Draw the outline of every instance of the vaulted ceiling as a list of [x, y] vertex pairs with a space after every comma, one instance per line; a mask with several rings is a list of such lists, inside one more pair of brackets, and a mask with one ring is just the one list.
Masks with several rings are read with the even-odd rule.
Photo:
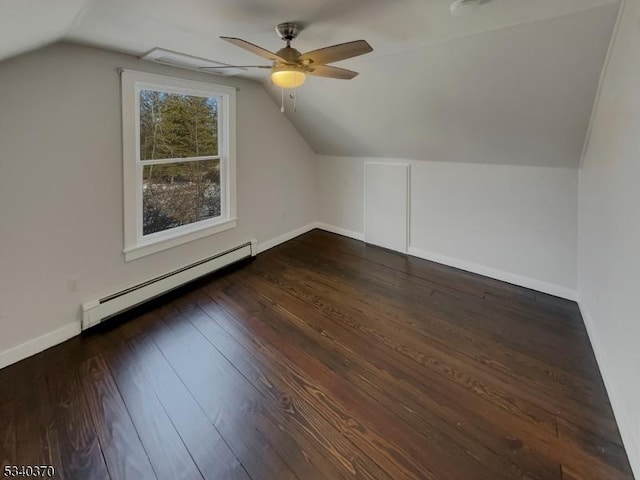
[[[277, 23], [290, 20], [303, 21], [306, 27], [294, 46], [303, 51], [355, 39], [366, 38], [376, 50], [372, 54], [337, 64], [361, 72], [360, 77], [348, 82], [311, 77], [298, 91], [298, 108], [294, 114], [289, 100], [287, 115], [316, 152], [329, 155], [366, 156], [524, 165], [578, 166], [597, 86], [616, 17], [620, 0], [490, 0], [469, 16], [451, 17], [448, 0], [56, 0], [0, 0], [0, 60], [61, 39], [139, 55], [160, 47], [230, 64], [254, 64], [259, 59], [218, 39], [220, 35], [240, 37], [275, 51], [283, 45], [272, 29]], [[268, 83], [268, 73], [255, 70], [245, 75], [263, 82], [277, 102], [281, 94]]]

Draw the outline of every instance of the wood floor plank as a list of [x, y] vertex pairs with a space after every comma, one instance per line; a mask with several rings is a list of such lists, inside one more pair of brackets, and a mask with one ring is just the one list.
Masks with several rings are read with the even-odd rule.
[[[407, 337], [410, 344], [415, 333], [422, 337], [414, 341], [413, 357], [422, 355], [418, 350], [423, 347], [435, 347], [447, 356], [461, 357], [482, 369], [481, 375], [489, 374], [494, 381], [498, 381], [513, 394], [522, 395], [528, 393], [528, 400], [554, 414], [558, 414], [560, 410], [568, 410], [569, 414], [580, 413], [587, 419], [593, 417], [591, 407], [608, 408], [607, 401], [603, 399], [599, 389], [593, 390], [592, 385], [552, 366], [523, 355], [513, 349], [505, 351], [502, 357], [503, 348], [494, 342], [490, 343], [469, 331], [461, 330], [435, 316], [423, 316], [411, 315], [412, 321], [399, 320], [407, 317], [400, 311], [388, 310], [381, 314], [385, 306], [369, 298], [365, 301], [358, 299], [352, 292], [348, 292], [354, 298], [350, 304], [340, 307], [349, 318], [359, 316], [370, 305], [375, 308], [366, 317], [371, 324], [395, 326], [394, 340], [404, 337], [404, 348], [407, 349]], [[331, 287], [318, 283], [318, 279], [305, 276], [306, 288], [311, 289], [313, 295], [322, 295], [322, 301], [329, 304], [332, 309], [337, 311], [335, 305], [341, 305], [340, 298], [346, 287], [342, 286]], [[547, 381], [546, 375], [551, 375], [554, 380], [553, 384]], [[512, 388], [511, 384], [514, 379], [517, 383]], [[457, 333], [456, 337], [452, 339], [452, 333]]]
[[[561, 443], [556, 441], [555, 436], [555, 426], [553, 434], [547, 430], [546, 435], [538, 428], [535, 423], [529, 422], [516, 421], [512, 418], [491, 412], [491, 405], [486, 403], [476, 402], [470, 399], [467, 403], [470, 409], [478, 410], [482, 406], [486, 411], [485, 415], [489, 418], [497, 418], [501, 421], [507, 421], [505, 428], [509, 428], [508, 425], [512, 425], [512, 434], [504, 436], [507, 445], [512, 444], [510, 439], [514, 439], [513, 444], [517, 445], [521, 448], [529, 443], [537, 449], [544, 453], [549, 459], [557, 459], [560, 451], [563, 455], [575, 457], [574, 462], [580, 462], [584, 461], [584, 456], [580, 451], [563, 448]], [[336, 339], [327, 334], [328, 330], [323, 327], [318, 327], [318, 333], [322, 336], [327, 336], [335, 343]], [[236, 304], [245, 304], [250, 301], [248, 297], [238, 298], [236, 300]], [[436, 378], [434, 381], [429, 383], [429, 390], [424, 391], [431, 393], [435, 385], [439, 385]], [[310, 321], [313, 316], [308, 313], [304, 315], [300, 312], [299, 313], [304, 316], [306, 321]], [[456, 396], [456, 401], [460, 402], [460, 397], [464, 397], [464, 392], [459, 392]], [[366, 358], [374, 358], [376, 354], [368, 351]], [[292, 308], [295, 302], [287, 301], [287, 308]], [[417, 383], [421, 381], [418, 376], [414, 376], [413, 381]], [[286, 331], [288, 336], [294, 334], [290, 329]], [[237, 288], [232, 286], [226, 291], [230, 292]], [[446, 399], [446, 386], [442, 397]], [[523, 443], [518, 438], [524, 438], [528, 440]], [[361, 347], [359, 352], [363, 352], [365, 347]], [[513, 424], [517, 425], [517, 428], [513, 429]], [[386, 369], [393, 368], [386, 365]], [[354, 339], [350, 342], [353, 346]], [[301, 308], [306, 309], [303, 304]], [[613, 470], [610, 473], [615, 474]]]
[[[355, 384], [341, 381], [342, 377], [328, 370], [311, 369], [310, 375], [305, 371], [314, 361], [313, 357], [302, 355], [290, 358], [295, 362], [287, 361], [287, 357], [283, 355], [286, 345], [271, 345], [260, 341], [251, 333], [260, 328], [259, 339], [266, 339], [270, 337], [260, 324], [252, 322], [249, 330], [236, 326], [235, 322], [251, 321], [245, 316], [236, 316], [214, 302], [200, 299], [198, 303], [217, 326], [205, 322], [198, 316], [193, 317], [203, 329], [209, 329], [209, 338], [219, 343], [228, 333], [262, 361], [263, 365], [272, 366], [274, 370], [273, 377], [285, 371], [288, 384], [293, 385], [292, 389], [310, 400], [316, 398], [316, 403], [321, 405], [318, 411], [336, 424], [349, 438], [372, 458], [397, 462], [415, 471], [415, 462], [423, 457], [438, 458], [439, 462], [431, 462], [429, 466], [436, 478], [445, 478], [449, 470], [457, 470], [465, 465], [461, 459], [467, 451], [480, 445], [459, 444], [443, 435], [435, 433], [431, 424], [428, 432], [424, 429], [425, 423], [419, 424], [424, 428], [419, 432], [410, 428], [415, 424], [414, 419], [405, 424], [397, 423], [396, 415], [387, 409], [393, 402], [386, 403], [381, 400], [381, 392], [375, 391], [378, 402], [362, 395], [357, 387], [363, 386], [356, 380]], [[474, 458], [484, 455], [491, 456], [489, 464], [497, 467], [491, 478], [502, 478], [505, 471], [517, 470], [516, 466], [480, 447], [475, 452]], [[468, 464], [473, 470], [453, 472], [457, 477], [474, 478], [481, 476], [474, 460], [469, 459]], [[451, 457], [456, 454], [457, 469], [451, 468]], [[551, 478], [546, 472], [544, 476], [529, 478]], [[339, 396], [331, 395], [335, 390], [340, 392]], [[399, 473], [395, 471], [394, 478], [400, 478]], [[443, 472], [442, 464], [446, 465]]]
[[[412, 301], [398, 300], [396, 294], [392, 295], [395, 300], [388, 300], [389, 294], [388, 289], [378, 287], [378, 291], [371, 294], [369, 286], [365, 284], [361, 289], [367, 292], [366, 302], [370, 302], [383, 298], [382, 303], [387, 305], [387, 310], [390, 309], [410, 318], [414, 318], [418, 321], [422, 321], [430, 316], [451, 318], [451, 311], [443, 315], [442, 310], [434, 309], [434, 300], [430, 299], [428, 300], [420, 299], [418, 294]], [[484, 337], [493, 342], [500, 342], [505, 335], [500, 331], [487, 333], [477, 330], [484, 324], [490, 325], [494, 320], [486, 319], [480, 316], [475, 311], [475, 317], [463, 325], [475, 333], [480, 338]], [[522, 337], [522, 341], [515, 347], [521, 349], [522, 344], [529, 345], [533, 339], [538, 338], [534, 334], [537, 332], [531, 332], [527, 335]], [[422, 293], [422, 297], [429, 296], [429, 291]], [[566, 364], [556, 362], [556, 367]], [[532, 346], [529, 351], [535, 351]], [[576, 374], [572, 370], [571, 374]]]
[[16, 423], [19, 419], [15, 412], [15, 400], [13, 401], [6, 401], [0, 405], [0, 467], [7, 465], [14, 465], [17, 459], [17, 440]]
[[62, 469], [61, 449], [57, 432], [58, 425], [56, 419], [52, 401], [47, 386], [47, 378], [39, 375], [39, 381], [31, 386], [32, 395], [15, 400], [13, 413], [19, 420], [15, 423], [16, 429], [16, 449], [17, 461], [14, 465], [23, 466], [51, 466], [59, 473]]
[[106, 363], [101, 357], [93, 357], [80, 365], [83, 393], [88, 404], [99, 441], [101, 445], [110, 476], [115, 479], [138, 480], [157, 479], [156, 475], [137, 433]]
[[281, 457], [269, 440], [271, 435], [280, 429], [264, 420], [268, 427], [261, 430], [258, 417], [261, 417], [261, 406], [254, 396], [242, 396], [233, 385], [224, 383], [218, 368], [212, 369], [209, 365], [205, 365], [191, 351], [188, 344], [173, 330], [163, 323], [159, 328], [151, 333], [151, 338], [202, 408], [209, 419], [215, 426], [240, 460], [253, 480], [264, 479], [278, 479], [289, 480], [297, 478], [286, 460]]
[[257, 258], [208, 277], [26, 360], [0, 370], [0, 463], [9, 465], [52, 464], [60, 479], [106, 479], [205, 478], [209, 480], [421, 479], [438, 480], [629, 480], [633, 477], [580, 313], [575, 303], [317, 230], [260, 254]]
[[[370, 307], [375, 307], [375, 313], [391, 324], [397, 324], [398, 328], [431, 338], [435, 338], [447, 343], [448, 348], [457, 349], [457, 354], [468, 355], [471, 348], [478, 352], [477, 344], [480, 351], [491, 352], [492, 356], [500, 354], [512, 361], [522, 358], [536, 366], [538, 370], [547, 371], [558, 380], [564, 380], [570, 388], [571, 393], [578, 389], [588, 389], [593, 387], [587, 382], [576, 381], [575, 375], [570, 375], [556, 365], [549, 364], [527, 356], [516, 350], [507, 348], [495, 341], [490, 341], [475, 331], [446, 320], [446, 316], [410, 310], [393, 308], [383, 298], [372, 295], [367, 296], [366, 300], [358, 297], [357, 292], [350, 289], [348, 284], [337, 279], [333, 278], [331, 283], [324, 282], [322, 277], [309, 269], [303, 269], [304, 277], [308, 287], [310, 281], [315, 289], [324, 289], [325, 293], [335, 298], [348, 293], [354, 300], [349, 306], [357, 309], [361, 312]], [[497, 367], [507, 362], [485, 362], [490, 366]], [[526, 365], [519, 364], [516, 371], [519, 375], [523, 373], [523, 369]], [[456, 335], [455, 341], [451, 338], [452, 334]]]
[[[431, 297], [434, 293], [439, 292], [437, 285], [425, 285], [422, 289], [421, 296], [415, 303], [399, 302], [389, 298], [389, 291], [385, 290], [378, 293], [360, 278], [356, 277], [358, 282], [341, 279], [339, 270], [328, 268], [327, 263], [319, 267], [316, 262], [309, 261], [306, 256], [298, 256], [290, 252], [285, 256], [271, 258], [270, 262], [277, 262], [285, 271], [289, 269], [295, 271], [298, 276], [324, 286], [330, 286], [357, 300], [364, 300], [385, 314], [394, 313], [405, 322], [409, 322], [415, 327], [421, 326], [419, 320], [441, 317], [439, 310], [435, 309]], [[496, 325], [493, 316], [490, 322], [482, 323], [477, 318], [475, 322], [464, 323], [456, 318], [454, 323], [452, 317], [449, 315], [445, 317], [450, 328], [462, 328], [477, 337], [491, 339], [490, 333]], [[511, 316], [509, 320], [511, 327], [516, 319]], [[494, 342], [495, 348], [500, 346], [500, 342]], [[578, 339], [584, 339], [583, 333]], [[517, 353], [523, 354], [520, 348]], [[456, 298], [468, 298], [460, 296]], [[543, 333], [547, 330], [545, 326]], [[282, 257], [281, 261], [277, 260]]]
[[365, 286], [367, 291], [377, 291], [386, 296], [387, 301], [409, 306], [414, 302], [421, 306], [429, 307], [429, 302], [423, 304], [422, 300], [429, 300], [425, 294], [432, 290], [444, 292], [456, 298], [462, 298], [471, 302], [481, 311], [485, 310], [495, 314], [508, 311], [509, 322], [516, 324], [525, 331], [532, 331], [555, 342], [558, 338], [553, 332], [570, 333], [584, 337], [585, 333], [583, 328], [576, 328], [575, 322], [565, 315], [554, 311], [546, 311], [540, 307], [526, 311], [515, 309], [505, 309], [500, 302], [488, 302], [476, 296], [466, 295], [453, 285], [442, 285], [425, 278], [409, 276], [402, 272], [375, 264], [366, 263], [355, 257], [346, 256], [339, 259], [331, 256], [325, 258], [313, 254], [317, 249], [304, 245], [278, 252], [281, 256], [294, 261], [301, 259], [306, 263], [319, 271], [327, 271], [333, 276], [342, 276], [355, 283], [360, 283]]
[[104, 355], [105, 361], [109, 368], [116, 385], [123, 399], [134, 426], [159, 480], [194, 480], [203, 478], [169, 417], [162, 406], [139, 364], [125, 344], [122, 348], [112, 350]]
[[[346, 349], [340, 349], [340, 353], [326, 350], [312, 339], [320, 339], [335, 348], [338, 344], [329, 335], [306, 333], [298, 334], [295, 329], [286, 328], [286, 344], [277, 343], [278, 334], [274, 336], [260, 324], [270, 325], [276, 332], [284, 332], [282, 324], [274, 323], [279, 316], [269, 316], [264, 309], [259, 316], [244, 312], [239, 305], [250, 307], [253, 303], [246, 297], [229, 302], [226, 295], [207, 290], [221, 305], [239, 313], [238, 319], [248, 323], [248, 332], [259, 333], [259, 338], [270, 339], [278, 344], [278, 350], [298, 366], [309, 366], [309, 357], [303, 362], [291, 349], [292, 344], [323, 362], [331, 371], [346, 379], [348, 384], [355, 385], [369, 397], [383, 403], [389, 415], [398, 415], [406, 420], [407, 424], [415, 426], [432, 444], [445, 444], [450, 451], [459, 451], [458, 462], [463, 463], [466, 455], [472, 454], [472, 458], [485, 460], [487, 465], [501, 467], [494, 475], [499, 478], [500, 471], [520, 470], [519, 466], [509, 461], [510, 454], [515, 453], [521, 457], [526, 448], [521, 442], [519, 452], [511, 451], [511, 446], [495, 432], [500, 430], [494, 425], [488, 424], [474, 413], [481, 407], [475, 400], [470, 402], [466, 415], [459, 410], [447, 412], [446, 405], [452, 402], [446, 395], [438, 398], [436, 390], [432, 389], [426, 394], [395, 378], [388, 369], [378, 369], [371, 365], [360, 365], [360, 360]], [[522, 478], [552, 478], [559, 472], [555, 466], [544, 466], [541, 460], [525, 455], [522, 470], [530, 473]], [[491, 432], [492, 436], [477, 431], [477, 443], [467, 436], [458, 434], [464, 425], [464, 430], [485, 423], [484, 432]], [[333, 386], [332, 393], [343, 399], [346, 391], [345, 385]], [[444, 430], [461, 442], [457, 445], [453, 444], [443, 434]], [[312, 369], [313, 379], [319, 381], [322, 371]], [[493, 440], [495, 435], [496, 440], [489, 451], [482, 446]], [[362, 410], [372, 413], [378, 410], [370, 407]], [[252, 317], [259, 317], [255, 323], [251, 321]], [[295, 322], [295, 318], [288, 318], [289, 323]], [[506, 455], [506, 463], [499, 456]], [[449, 424], [443, 419], [448, 416]], [[493, 451], [500, 452], [496, 457]], [[467, 474], [466, 479], [474, 476]], [[392, 397], [385, 402], [387, 396]], [[381, 416], [373, 416], [376, 420]], [[426, 403], [428, 410], [424, 409]]]
[[[482, 343], [486, 350], [475, 358], [482, 364], [492, 368], [500, 369], [509, 376], [517, 375], [521, 381], [517, 388], [529, 388], [531, 393], [530, 399], [535, 402], [545, 398], [554, 404], [543, 406], [554, 413], [559, 409], [581, 408], [608, 408], [604, 387], [599, 376], [585, 378], [563, 369], [565, 362], [554, 352], [546, 358], [555, 358], [555, 363], [546, 362], [534, 356], [524, 354], [520, 345], [509, 348], [503, 345], [499, 338], [485, 336], [472, 329], [477, 327], [479, 318], [476, 311], [465, 324], [461, 322], [460, 311], [443, 313], [432, 309], [432, 305], [414, 303], [409, 311], [404, 305], [402, 309], [395, 308], [388, 302], [368, 293], [367, 299], [359, 299], [356, 292], [348, 290], [348, 285], [333, 277], [333, 286], [326, 286], [316, 272], [303, 269], [305, 273], [305, 281], [314, 283], [314, 288], [322, 287], [333, 288], [338, 298], [346, 291], [355, 299], [349, 306], [360, 305], [362, 310], [366, 310], [368, 303], [374, 308], [375, 315], [383, 315], [391, 324], [399, 318], [403, 322], [397, 326], [403, 330], [409, 330], [432, 338], [439, 333], [445, 333], [444, 342], [448, 349], [452, 349], [461, 355], [470, 355], [474, 346], [460, 341], [472, 339], [473, 343]], [[553, 376], [555, 381], [551, 383], [544, 378], [536, 384], [540, 373]], [[459, 335], [454, 341], [450, 337], [451, 331]], [[530, 342], [537, 337], [530, 334], [525, 341]], [[525, 375], [527, 367], [533, 368], [529, 377]], [[573, 399], [575, 404], [567, 405], [567, 399]], [[559, 392], [561, 385], [566, 385], [564, 392]], [[544, 397], [539, 394], [546, 391], [550, 396]], [[495, 357], [505, 351], [502, 359]], [[456, 317], [456, 322], [445, 321]], [[515, 368], [504, 368], [513, 364]], [[486, 358], [490, 352], [492, 358]], [[524, 360], [518, 365], [518, 359]]]
[[558, 437], [563, 447], [577, 449], [584, 452], [584, 456], [578, 459], [568, 457], [563, 466], [565, 471], [569, 470], [582, 477], [592, 478], [624, 479], [632, 476], [624, 448], [563, 419], [558, 417]]
[[[415, 460], [422, 452], [415, 451], [420, 445], [411, 445], [410, 451], [402, 451], [399, 444], [395, 445], [360, 421], [340, 404], [317, 389], [312, 379], [305, 378], [288, 365], [281, 363], [276, 365], [276, 359], [256, 350], [251, 344], [239, 344], [237, 338], [230, 335], [210, 316], [211, 310], [201, 312], [193, 311], [187, 317], [194, 326], [259, 389], [277, 401], [282, 401], [283, 397], [290, 397], [290, 402], [304, 414], [308, 422], [315, 425], [323, 425], [327, 423], [335, 428], [335, 432], [325, 425], [323, 431], [329, 430], [333, 432], [333, 439], [338, 431], [361, 452], [375, 462], [393, 478], [439, 478], [421, 468]], [[334, 448], [341, 446], [344, 452], [350, 449], [348, 442], [334, 441]], [[362, 468], [353, 457], [350, 461], [357, 469]], [[216, 317], [224, 314], [219, 308]], [[316, 449], [322, 449], [322, 440]], [[387, 430], [387, 436], [392, 432]]]
[[[408, 348], [395, 338], [385, 345], [384, 340], [388, 338], [382, 333], [370, 328], [363, 329], [352, 318], [322, 301], [305, 287], [297, 285], [293, 282], [284, 282], [280, 279], [280, 285], [287, 289], [288, 293], [297, 297], [295, 304], [299, 307], [301, 316], [307, 304], [315, 305], [317, 313], [304, 315], [305, 320], [312, 322], [316, 330], [333, 336], [344, 344], [356, 345], [359, 350], [369, 352], [368, 358], [375, 361], [382, 368], [393, 368], [408, 381], [423, 384], [428, 389], [431, 382], [449, 385], [454, 384], [461, 390], [465, 390], [472, 396], [494, 404], [513, 414], [550, 431], [556, 431], [553, 416], [522, 399], [509, 395], [494, 383], [487, 383], [479, 374], [478, 370], [471, 365], [466, 368], [460, 368], [459, 360], [451, 358], [447, 359], [433, 357], [438, 353], [432, 349], [429, 356], [412, 355]], [[273, 295], [277, 294], [277, 287], [252, 278], [249, 282], [261, 282], [261, 288], [267, 290]], [[376, 355], [380, 348], [384, 348], [385, 356]], [[273, 277], [269, 277], [273, 280], [278, 281]], [[428, 378], [428, 384], [424, 382]]]
[[132, 338], [130, 344], [139, 364], [148, 377], [160, 401], [167, 412], [204, 478], [211, 480], [248, 480], [249, 477], [239, 460], [209, 419], [154, 343], [145, 335]]
[[[185, 317], [179, 315], [172, 318], [172, 327], [180, 331], [201, 361], [215, 370], [216, 376], [228, 386], [244, 392], [243, 397], [252, 399], [260, 408], [260, 415], [255, 417], [263, 423], [263, 428], [269, 428], [278, 439], [274, 444], [282, 456], [286, 457], [291, 467], [300, 478], [359, 478], [376, 479], [393, 478], [388, 476], [373, 463], [362, 462], [358, 452], [348, 446], [344, 438], [329, 424], [289, 391], [285, 390], [277, 392], [274, 396], [268, 396], [254, 386], [242, 373], [241, 366], [230, 363]], [[301, 447], [295, 448], [296, 443]]]
[[72, 368], [59, 371], [53, 371], [47, 376], [48, 386], [53, 412], [60, 449], [61, 467], [58, 473], [60, 478], [81, 480], [89, 478], [99, 480], [105, 480], [110, 478], [92, 419], [82, 392], [81, 381], [76, 368]]
[[[393, 278], [402, 280], [404, 278], [419, 279], [415, 285], [428, 284], [439, 290], [478, 300], [489, 298], [505, 300], [502, 302], [482, 302], [488, 307], [499, 308], [510, 305], [508, 299], [526, 299], [533, 303], [534, 307], [528, 311], [520, 311], [519, 316], [523, 318], [535, 319], [536, 323], [544, 325], [552, 330], [571, 331], [576, 334], [585, 334], [575, 303], [567, 302], [573, 307], [558, 310], [557, 306], [550, 310], [544, 309], [548, 303], [536, 303], [533, 299], [537, 297], [531, 291], [466, 272], [435, 264], [382, 249], [344, 238], [328, 240], [323, 236], [319, 243], [314, 231], [312, 235], [302, 237], [300, 241], [304, 246], [279, 250], [279, 254], [291, 256], [303, 251], [323, 251], [328, 253], [345, 247], [358, 249], [362, 252], [353, 258], [340, 256], [340, 263], [349, 262], [350, 266], [366, 264], [365, 275], [372, 271], [384, 272], [395, 271]], [[311, 261], [320, 261], [329, 266], [336, 263], [333, 258], [325, 259], [318, 255], [308, 256], [304, 256]], [[394, 260], [393, 265], [388, 262], [377, 262], [379, 256]], [[473, 294], [465, 290], [463, 286], [471, 284], [474, 290]], [[487, 283], [501, 285], [498, 289], [482, 286]], [[415, 274], [416, 269], [424, 269], [424, 274]], [[384, 278], [386, 274], [382, 273], [377, 278]], [[358, 269], [351, 273], [359, 273]]]
[[[528, 422], [528, 425], [521, 424], [518, 429], [521, 434], [527, 432], [534, 433], [528, 440], [537, 448], [553, 459], [559, 459], [557, 452], [562, 452], [563, 456], [571, 457], [573, 462], [582, 462], [584, 456], [576, 449], [572, 449], [560, 442], [556, 441], [555, 436], [550, 434], [547, 428], [547, 435], [541, 435], [538, 426], [533, 422]], [[301, 316], [307, 304], [313, 303], [313, 299], [307, 298], [299, 304], [288, 300], [285, 302], [289, 310], [296, 312]], [[246, 304], [250, 303], [250, 296], [235, 297], [235, 303], [242, 304]], [[614, 478], [617, 473], [606, 465], [602, 465], [603, 471]], [[514, 438], [514, 444], [518, 445], [522, 448], [522, 443], [518, 439], [518, 435], [514, 433], [514, 436], [505, 436], [505, 439]], [[225, 290], [228, 294], [237, 291], [237, 286], [231, 285]], [[370, 358], [375, 357], [375, 353], [369, 352], [365, 357]], [[314, 316], [307, 313], [305, 317], [308, 322]], [[327, 334], [328, 330], [322, 328], [319, 329], [326, 335], [330, 337], [332, 336]], [[437, 383], [437, 379], [430, 384], [431, 389]], [[301, 310], [296, 310], [293, 305], [298, 305]], [[592, 462], [598, 463], [595, 459], [591, 459]], [[275, 292], [271, 289], [269, 293], [273, 294]], [[362, 352], [364, 347], [358, 348]], [[291, 330], [287, 333], [291, 336]], [[416, 377], [415, 381], [420, 381]], [[555, 419], [554, 421], [554, 430], [555, 428]]]
[[340, 236], [320, 231], [316, 231], [309, 235], [299, 237], [295, 240], [328, 252], [333, 252], [337, 251], [361, 258], [369, 263], [375, 263], [404, 273], [419, 278], [426, 279], [446, 287], [455, 289], [480, 298], [486, 293], [512, 298], [522, 298], [535, 299], [536, 292], [483, 276], [420, 259], [382, 248], [380, 248]]

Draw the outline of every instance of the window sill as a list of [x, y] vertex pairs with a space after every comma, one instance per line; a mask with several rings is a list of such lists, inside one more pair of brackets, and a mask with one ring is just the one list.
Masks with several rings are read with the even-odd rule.
[[131, 247], [123, 249], [125, 260], [127, 262], [149, 255], [193, 241], [231, 229], [236, 227], [237, 219], [233, 218], [220, 223], [197, 230], [181, 234], [178, 236], [168, 238], [147, 243], [141, 243]]

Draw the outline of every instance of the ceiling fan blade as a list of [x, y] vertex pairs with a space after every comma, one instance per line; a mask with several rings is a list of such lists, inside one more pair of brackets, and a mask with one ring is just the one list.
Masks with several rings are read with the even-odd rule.
[[207, 70], [208, 69], [243, 69], [252, 68], [267, 69], [271, 69], [272, 67], [271, 66], [255, 65], [251, 65], [235, 66], [230, 65], [226, 66], [222, 66], [204, 67], [199, 67], [199, 69]]
[[349, 42], [320, 49], [305, 53], [298, 59], [301, 61], [309, 60], [314, 64], [327, 64], [366, 54], [372, 52], [373, 48], [364, 40], [359, 40], [357, 41]]
[[355, 78], [360, 73], [353, 71], [349, 70], [331, 66], [319, 65], [321, 66], [314, 67], [313, 70], [308, 72], [309, 75], [324, 77], [328, 78], [348, 80]]
[[238, 38], [228, 37], [219, 37], [222, 39], [236, 46], [246, 50], [254, 54], [274, 62], [280, 62], [287, 63], [285, 59], [270, 51], [246, 41]]

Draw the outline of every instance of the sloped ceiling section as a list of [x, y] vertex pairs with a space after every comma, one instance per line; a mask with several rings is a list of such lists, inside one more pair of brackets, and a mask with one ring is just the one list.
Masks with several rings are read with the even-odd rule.
[[83, 11], [89, 0], [0, 0], [0, 61], [11, 56], [46, 45], [61, 39], [68, 34], [75, 20]]
[[302, 51], [311, 50], [329, 44], [364, 38], [371, 42], [376, 50], [374, 57], [379, 58], [425, 45], [533, 21], [556, 17], [607, 4], [618, 3], [617, 0], [485, 0], [483, 7], [469, 16], [453, 17], [449, 11], [449, 0], [94, 0], [67, 36], [71, 40], [110, 48], [132, 54], [141, 54], [158, 47], [233, 64], [254, 64], [257, 58], [219, 40], [220, 35], [240, 37], [274, 50], [284, 45], [274, 32], [274, 26], [284, 21], [301, 21], [305, 26], [304, 32], [294, 45]]
[[[230, 64], [255, 64], [259, 59], [218, 39], [220, 35], [237, 36], [275, 51], [283, 45], [272, 30], [276, 23], [292, 20], [302, 21], [306, 27], [294, 46], [303, 51], [355, 39], [366, 38], [376, 50], [372, 54], [337, 64], [362, 73], [349, 83], [312, 77], [298, 92], [298, 112], [286, 113], [317, 153], [330, 155], [387, 157], [506, 164], [577, 166], [601, 70], [620, 0], [486, 0], [483, 6], [471, 15], [456, 18], [449, 14], [449, 0], [55, 0], [0, 0], [0, 60], [60, 39], [138, 55], [159, 47]], [[268, 72], [253, 70], [244, 75], [263, 82], [277, 103], [281, 93], [268, 84]]]
[[[364, 57], [343, 63], [362, 73], [350, 83], [311, 78], [298, 90], [297, 111], [293, 113], [291, 99], [287, 103], [287, 115], [317, 153], [331, 156], [382, 157], [477, 163], [578, 167], [600, 75], [617, 15], [617, 5], [608, 5], [573, 14], [501, 29], [388, 55]], [[281, 91], [265, 83], [275, 101], [280, 102]]]

